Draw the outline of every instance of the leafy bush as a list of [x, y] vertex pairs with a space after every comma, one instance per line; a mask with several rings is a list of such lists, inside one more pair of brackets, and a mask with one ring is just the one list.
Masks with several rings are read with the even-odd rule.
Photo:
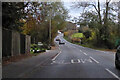
[[83, 33], [75, 33], [70, 37], [75, 38], [83, 38], [84, 37]]
[[68, 32], [64, 32], [64, 36], [68, 36]]

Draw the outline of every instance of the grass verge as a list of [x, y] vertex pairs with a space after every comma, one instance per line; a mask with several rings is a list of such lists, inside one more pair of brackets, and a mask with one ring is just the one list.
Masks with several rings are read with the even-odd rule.
[[97, 50], [105, 51], [109, 51], [116, 52], [116, 49], [112, 49], [100, 48], [96, 47], [91, 44], [81, 44], [76, 42], [72, 42], [67, 36], [62, 37], [67, 40], [67, 41], [72, 43], [75, 44], [85, 47], [91, 48]]

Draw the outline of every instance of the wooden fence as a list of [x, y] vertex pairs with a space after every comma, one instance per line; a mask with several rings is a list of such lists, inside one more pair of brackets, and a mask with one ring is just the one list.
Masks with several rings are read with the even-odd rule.
[[6, 29], [2, 29], [2, 57], [16, 56], [21, 54], [30, 53], [30, 51], [31, 37], [30, 36], [21, 34], [16, 31], [14, 31]]
[[0, 64], [2, 61], [2, 27], [0, 25]]

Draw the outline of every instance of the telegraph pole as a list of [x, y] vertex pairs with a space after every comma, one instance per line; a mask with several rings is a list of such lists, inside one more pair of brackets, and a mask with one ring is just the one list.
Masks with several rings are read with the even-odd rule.
[[118, 3], [118, 10], [119, 8], [118, 17], [118, 22], [120, 25], [120, 0]]
[[51, 29], [51, 23], [52, 13], [51, 6], [50, 9], [50, 15], [49, 28], [49, 44], [51, 47], [51, 36], [52, 38]]

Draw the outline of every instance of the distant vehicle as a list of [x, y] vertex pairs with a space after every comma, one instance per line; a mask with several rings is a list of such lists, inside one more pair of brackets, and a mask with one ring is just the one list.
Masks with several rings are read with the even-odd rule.
[[56, 41], [60, 41], [60, 39], [56, 39]]
[[64, 42], [60, 40], [59, 43], [60, 44], [66, 44]]
[[120, 69], [120, 44], [117, 49], [117, 51], [115, 57], [115, 65], [117, 69]]
[[58, 29], [58, 33], [61, 34], [61, 33]]
[[43, 45], [42, 42], [38, 42], [38, 45], [41, 46]]

